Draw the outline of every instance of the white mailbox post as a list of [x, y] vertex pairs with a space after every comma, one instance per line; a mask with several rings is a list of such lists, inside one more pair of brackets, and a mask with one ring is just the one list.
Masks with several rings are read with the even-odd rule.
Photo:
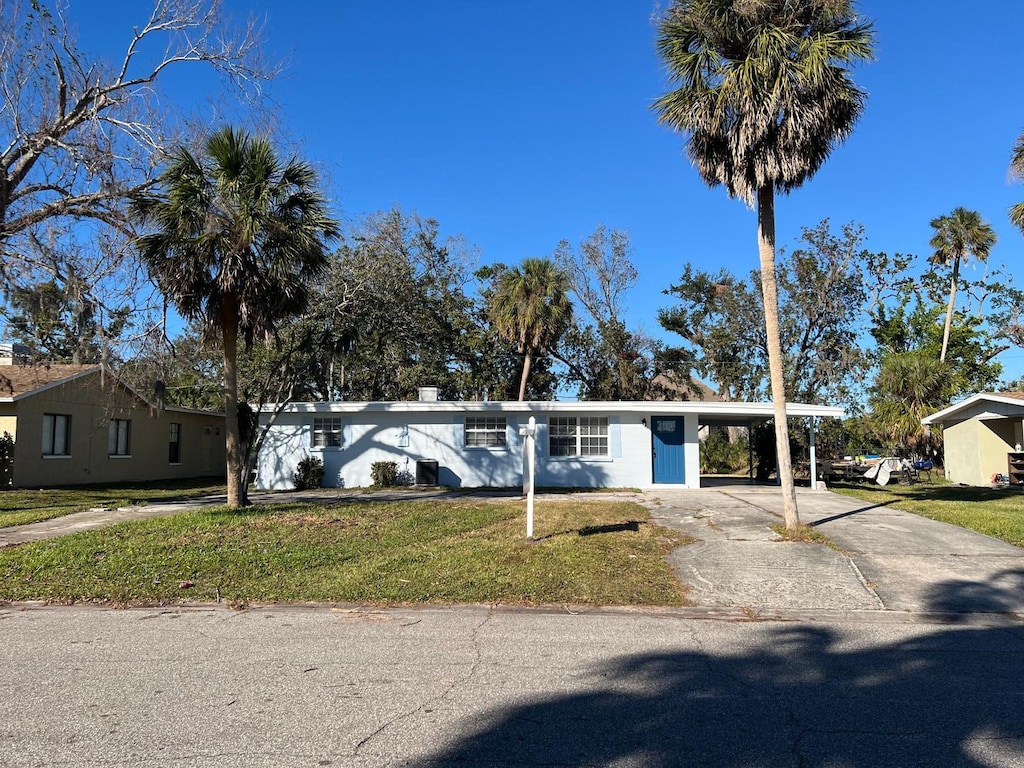
[[519, 428], [519, 435], [524, 438], [523, 443], [523, 478], [524, 492], [527, 502], [527, 514], [526, 533], [527, 539], [533, 539], [533, 533], [535, 470], [536, 428], [536, 417], [530, 416], [527, 426]]

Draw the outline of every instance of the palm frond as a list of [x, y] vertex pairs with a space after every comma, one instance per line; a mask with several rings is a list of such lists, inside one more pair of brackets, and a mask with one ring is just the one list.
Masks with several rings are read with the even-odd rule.
[[873, 56], [873, 31], [871, 25], [856, 14], [847, 0], [792, 2], [788, 0], [676, 0], [660, 21], [657, 48], [674, 88], [653, 102], [659, 121], [687, 135], [687, 154], [709, 186], [724, 185], [730, 195], [752, 203], [755, 191], [769, 182], [784, 192], [799, 186], [819, 169], [833, 149], [849, 134], [863, 110], [866, 96], [849, 77], [848, 68]]

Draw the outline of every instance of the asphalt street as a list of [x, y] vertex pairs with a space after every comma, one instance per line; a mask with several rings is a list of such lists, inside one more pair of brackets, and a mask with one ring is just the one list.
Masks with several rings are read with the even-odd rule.
[[[1024, 767], [1024, 550], [951, 526], [827, 493], [801, 493], [801, 514], [837, 546], [782, 542], [771, 529], [782, 504], [777, 491], [745, 487], [708, 491], [663, 491], [636, 496], [658, 522], [692, 534], [697, 540], [669, 557], [695, 604], [685, 609], [519, 609], [482, 606], [378, 609], [343, 606], [257, 607], [239, 612], [218, 606], [117, 610], [25, 604], [0, 607], [0, 766], [136, 767], [483, 766], [781, 766], [797, 768]], [[117, 521], [99, 513], [48, 526], [6, 530], [9, 545]], [[169, 508], [117, 514], [175, 514]]]
[[0, 703], [0, 764], [14, 768], [33, 766], [510, 766], [780, 766], [846, 768], [888, 766], [1024, 766], [1024, 632], [1020, 623], [1007, 618], [945, 624], [872, 610], [821, 621], [763, 621], [737, 614], [710, 620], [692, 612], [519, 610], [480, 607], [373, 610], [282, 608], [234, 612], [218, 608], [113, 611], [84, 607], [21, 608], [0, 609], [0, 667], [5, 691]]

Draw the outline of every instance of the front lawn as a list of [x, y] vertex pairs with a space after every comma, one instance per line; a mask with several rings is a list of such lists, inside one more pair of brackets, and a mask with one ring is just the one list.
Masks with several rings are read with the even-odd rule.
[[497, 603], [621, 605], [684, 605], [685, 595], [664, 557], [671, 548], [688, 542], [679, 534], [649, 523], [647, 510], [633, 503], [562, 500], [537, 503], [534, 542], [526, 542], [524, 502], [504, 500], [428, 500], [381, 503], [370, 500], [347, 500], [333, 505], [285, 504], [253, 507], [238, 513], [220, 507], [124, 524], [0, 551], [0, 600], [97, 601], [118, 604], [172, 604], [186, 601], [244, 603], [304, 602], [401, 603]]
[[226, 492], [225, 486], [210, 478], [182, 480], [170, 480], [142, 483], [76, 486], [51, 489], [24, 489], [0, 491], [0, 528], [40, 521], [98, 507], [115, 508]]
[[959, 486], [941, 482], [934, 484], [921, 483], [912, 485], [829, 485], [829, 490], [876, 504], [882, 504], [969, 529], [1024, 547], [1024, 493], [1017, 489], [1000, 489]]

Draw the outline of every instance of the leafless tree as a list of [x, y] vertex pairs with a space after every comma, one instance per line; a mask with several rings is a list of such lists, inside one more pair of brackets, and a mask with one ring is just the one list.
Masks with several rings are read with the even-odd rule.
[[[102, 312], [153, 309], [145, 290], [145, 276], [131, 256], [132, 225], [125, 203], [151, 183], [163, 151], [195, 135], [191, 125], [200, 124], [181, 108], [176, 108], [157, 90], [167, 71], [197, 66], [218, 73], [222, 84], [241, 96], [241, 103], [257, 105], [264, 83], [275, 75], [278, 68], [263, 61], [262, 27], [254, 21], [236, 25], [224, 13], [222, 0], [155, 0], [149, 16], [127, 31], [121, 54], [109, 62], [80, 46], [66, 0], [4, 0], [0, 7], [0, 277], [7, 288], [52, 280], [61, 285], [71, 276], [90, 287], [90, 299]], [[201, 124], [210, 125], [217, 121], [206, 113]]]

